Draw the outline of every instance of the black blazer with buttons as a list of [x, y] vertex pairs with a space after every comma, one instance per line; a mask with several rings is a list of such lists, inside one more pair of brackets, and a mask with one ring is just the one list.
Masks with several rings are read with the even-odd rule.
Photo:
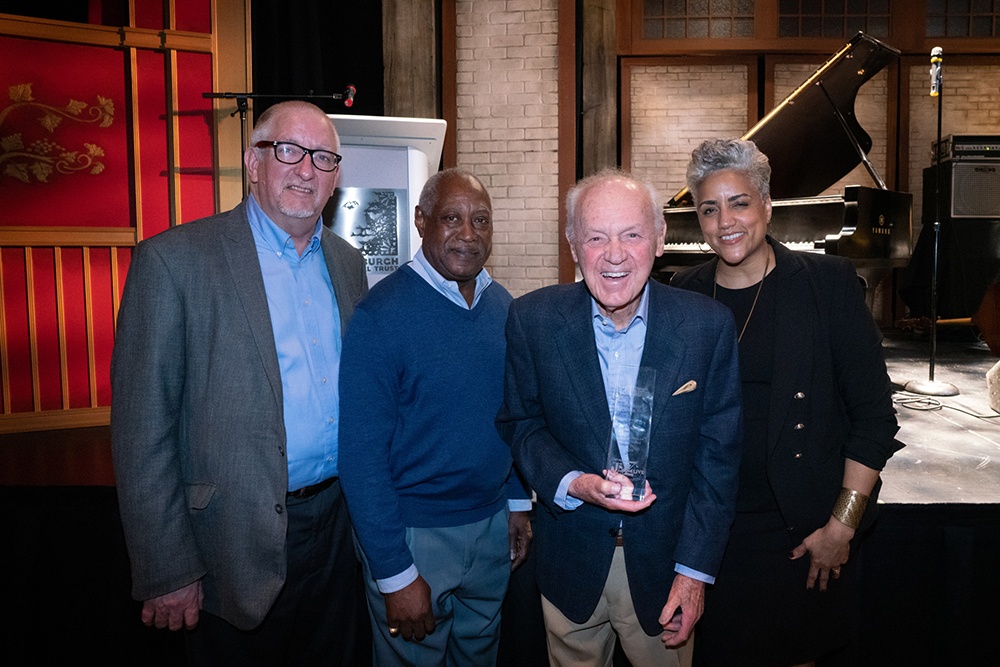
[[[778, 283], [774, 333], [774, 364], [768, 426], [767, 476], [794, 545], [827, 522], [842, 484], [845, 457], [880, 471], [892, 454], [903, 446], [894, 439], [898, 427], [891, 398], [892, 390], [881, 347], [882, 336], [868, 310], [852, 263], [847, 258], [791, 251], [769, 237], [767, 241], [775, 251], [776, 266], [767, 279]], [[675, 274], [672, 285], [711, 296], [718, 258]], [[879, 485], [876, 486], [859, 534], [873, 521]]]

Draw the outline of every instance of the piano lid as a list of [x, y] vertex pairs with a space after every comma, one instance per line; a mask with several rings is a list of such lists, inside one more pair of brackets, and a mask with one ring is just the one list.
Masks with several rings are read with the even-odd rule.
[[[859, 88], [900, 55], [899, 51], [859, 31], [843, 48], [824, 63], [819, 69], [741, 138], [753, 140], [769, 160], [772, 170], [770, 185], [772, 199], [798, 198], [818, 195], [835, 183], [863, 161], [876, 184], [885, 190], [884, 183], [867, 160], [867, 153], [873, 144], [871, 138], [858, 122], [854, 112], [855, 101]], [[667, 206], [693, 205], [686, 187], [671, 199]]]

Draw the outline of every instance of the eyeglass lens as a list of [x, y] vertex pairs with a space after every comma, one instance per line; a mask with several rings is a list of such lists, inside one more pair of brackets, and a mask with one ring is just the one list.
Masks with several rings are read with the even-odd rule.
[[[341, 156], [331, 151], [316, 149], [308, 149], [291, 142], [273, 142], [274, 155], [278, 161], [287, 164], [298, 164], [307, 153], [312, 161], [313, 166], [320, 171], [331, 172], [337, 168], [341, 160]], [[272, 142], [261, 142], [266, 145]]]

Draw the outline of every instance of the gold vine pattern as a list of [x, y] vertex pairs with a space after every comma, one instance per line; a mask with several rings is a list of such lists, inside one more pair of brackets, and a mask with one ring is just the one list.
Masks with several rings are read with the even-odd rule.
[[99, 160], [106, 154], [99, 145], [84, 142], [82, 150], [68, 150], [53, 139], [42, 138], [25, 145], [21, 132], [3, 135], [3, 124], [10, 112], [16, 109], [29, 107], [39, 111], [38, 122], [52, 136], [64, 119], [84, 123], [95, 123], [102, 128], [110, 127], [114, 120], [114, 100], [97, 95], [97, 104], [92, 104], [72, 99], [62, 108], [34, 100], [30, 83], [9, 86], [8, 93], [11, 104], [0, 110], [0, 163], [3, 175], [28, 183], [33, 179], [46, 184], [53, 174], [70, 174], [86, 171], [95, 176], [104, 170], [104, 163]]

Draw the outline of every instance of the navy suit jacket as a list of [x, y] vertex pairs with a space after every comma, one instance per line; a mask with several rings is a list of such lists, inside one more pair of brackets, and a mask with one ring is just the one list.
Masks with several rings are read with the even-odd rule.
[[[171, 592], [201, 578], [205, 609], [242, 629], [253, 629], [263, 620], [284, 583], [286, 567], [285, 540], [288, 519], [284, 509], [288, 481], [281, 376], [260, 265], [244, 202], [231, 211], [176, 227], [140, 243], [133, 256], [123, 296], [112, 363], [111, 441], [123, 525], [132, 567], [133, 595], [139, 601]], [[342, 331], [367, 288], [363, 256], [345, 241], [324, 228], [321, 243], [339, 309]]]
[[[584, 283], [547, 287], [514, 300], [508, 316], [505, 398], [496, 422], [503, 438], [512, 446], [514, 461], [542, 504], [536, 526], [538, 581], [542, 594], [573, 622], [584, 623], [596, 608], [616, 549], [613, 535], [622, 525], [626, 566], [634, 606], [643, 629], [651, 636], [662, 631], [658, 619], [669, 593], [677, 563], [714, 576], [720, 563], [733, 517], [741, 452], [741, 409], [735, 326], [729, 310], [707, 298], [650, 281], [647, 331], [641, 365], [657, 370], [647, 478], [657, 498], [650, 508], [637, 515], [614, 513], [588, 503], [568, 512], [553, 502], [561, 478], [573, 470], [600, 475], [605, 467], [611, 431], [611, 421], [594, 337], [590, 295]], [[695, 390], [673, 396], [674, 392], [691, 379], [697, 383]]]

